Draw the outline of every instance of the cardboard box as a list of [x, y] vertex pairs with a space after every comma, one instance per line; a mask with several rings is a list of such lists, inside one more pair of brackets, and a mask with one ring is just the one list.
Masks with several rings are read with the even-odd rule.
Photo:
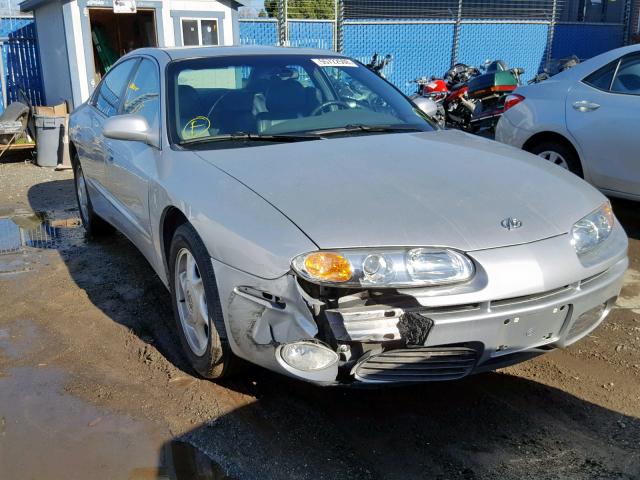
[[54, 106], [38, 106], [34, 107], [36, 115], [49, 116], [63, 116], [68, 114], [66, 103], [62, 103]]

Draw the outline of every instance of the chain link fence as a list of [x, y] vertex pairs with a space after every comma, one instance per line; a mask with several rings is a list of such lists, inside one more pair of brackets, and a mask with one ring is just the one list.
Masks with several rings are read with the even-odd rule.
[[552, 58], [564, 58], [574, 54], [583, 59], [622, 45], [628, 33], [624, 26], [628, 23], [630, 0], [593, 2], [565, 0], [266, 0], [263, 7], [252, 15], [241, 13], [240, 32], [241, 43], [316, 48], [343, 52], [366, 63], [373, 53], [392, 54], [393, 60], [385, 71], [387, 78], [408, 93], [412, 87], [407, 83], [410, 79], [433, 74], [440, 75], [454, 63], [459, 62], [477, 65], [488, 59], [502, 59], [512, 66], [523, 67], [531, 78]]

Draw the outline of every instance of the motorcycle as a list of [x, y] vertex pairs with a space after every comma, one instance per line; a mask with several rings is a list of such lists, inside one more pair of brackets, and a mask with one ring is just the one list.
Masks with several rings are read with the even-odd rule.
[[449, 93], [442, 103], [445, 110], [447, 126], [467, 130], [470, 124], [472, 114], [476, 107], [476, 102], [468, 97], [468, 83], [474, 78], [481, 74], [480, 70], [475, 67], [461, 63], [457, 63], [444, 74], [443, 79], [447, 86]]
[[548, 65], [545, 66], [542, 72], [537, 74], [535, 77], [528, 81], [528, 85], [529, 84], [539, 83], [557, 74], [572, 68], [580, 63], [580, 60], [577, 56], [573, 55], [569, 57], [564, 59], [556, 60], [551, 61]]
[[444, 128], [446, 121], [445, 111], [443, 103], [449, 92], [447, 85], [443, 80], [433, 77], [430, 80], [425, 77], [420, 77], [409, 82], [417, 84], [417, 92], [409, 97], [415, 104], [425, 103], [424, 100], [429, 100], [434, 104], [429, 106], [431, 112], [429, 116], [440, 126]]
[[471, 113], [475, 109], [475, 104], [466, 98], [467, 87], [466, 83], [473, 77], [479, 75], [479, 69], [465, 64], [459, 63], [452, 67], [440, 78], [433, 76], [429, 79], [423, 77], [410, 81], [417, 84], [419, 90], [411, 98], [424, 97], [432, 99], [438, 105], [436, 118], [439, 124], [463, 129], [469, 124]]
[[368, 68], [375, 73], [384, 79], [385, 77], [383, 70], [392, 60], [392, 55], [388, 54], [384, 57], [380, 57], [378, 53], [374, 53], [370, 61], [366, 66]]
[[417, 85], [417, 91], [411, 98], [424, 97], [429, 98], [435, 101], [440, 109], [441, 122], [450, 127], [476, 132], [493, 129], [504, 110], [504, 100], [517, 86], [522, 84], [521, 77], [524, 72], [521, 68], [508, 68], [504, 61], [496, 61], [486, 61], [484, 65], [479, 68], [461, 63], [456, 64], [447, 71], [442, 78], [433, 77], [429, 79], [423, 77], [410, 81]]
[[473, 132], [492, 131], [495, 127], [504, 110], [505, 100], [518, 86], [522, 85], [521, 76], [525, 73], [523, 68], [508, 68], [505, 62], [499, 60], [491, 62], [486, 62], [483, 73], [471, 79], [468, 83], [467, 97], [475, 104], [467, 129]]

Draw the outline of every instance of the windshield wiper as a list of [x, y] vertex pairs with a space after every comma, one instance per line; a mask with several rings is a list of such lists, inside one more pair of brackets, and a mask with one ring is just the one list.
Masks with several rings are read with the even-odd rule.
[[322, 130], [314, 130], [313, 133], [320, 135], [327, 135], [339, 133], [352, 132], [419, 132], [426, 131], [422, 128], [409, 125], [388, 125], [348, 124], [343, 127], [339, 127]]
[[234, 132], [236, 133], [216, 136], [202, 137], [187, 139], [178, 142], [178, 145], [182, 146], [227, 141], [254, 141], [277, 142], [293, 142], [311, 140], [319, 140], [323, 138], [318, 134], [280, 134], [266, 135], [254, 134], [246, 132]]

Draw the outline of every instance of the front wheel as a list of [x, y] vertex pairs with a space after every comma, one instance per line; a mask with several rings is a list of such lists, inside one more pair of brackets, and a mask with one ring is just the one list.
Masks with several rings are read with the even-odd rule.
[[170, 250], [170, 283], [173, 307], [176, 326], [184, 352], [195, 371], [204, 378], [219, 379], [229, 376], [237, 367], [239, 360], [230, 349], [214, 273], [210, 257], [202, 241], [193, 227], [186, 223], [177, 229], [173, 237]]

